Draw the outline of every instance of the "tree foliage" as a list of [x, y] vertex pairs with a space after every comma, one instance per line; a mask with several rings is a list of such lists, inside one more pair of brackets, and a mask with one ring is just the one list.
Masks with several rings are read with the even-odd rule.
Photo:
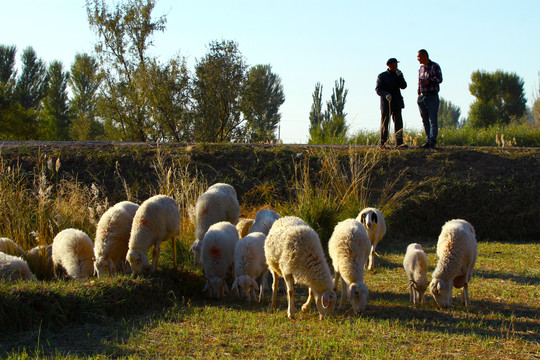
[[240, 126], [243, 121], [241, 114], [240, 99], [242, 93], [246, 67], [245, 61], [238, 48], [238, 43], [231, 41], [212, 41], [210, 45], [208, 54], [195, 65], [195, 76], [193, 88], [193, 98], [195, 105], [195, 115], [194, 132], [195, 140], [199, 142], [224, 142], [242, 139], [242, 130]]
[[309, 143], [344, 143], [346, 140], [346, 136], [348, 128], [346, 124], [346, 114], [344, 111], [348, 91], [345, 87], [345, 80], [341, 77], [339, 81], [335, 81], [335, 85], [331, 96], [331, 100], [327, 102], [327, 108], [324, 113], [321, 113], [322, 93], [322, 85], [318, 82], [312, 96], [313, 102], [310, 114], [310, 136]]
[[69, 76], [69, 72], [64, 72], [62, 64], [58, 61], [53, 61], [49, 66], [47, 75], [49, 80], [43, 103], [42, 118], [43, 123], [41, 131], [43, 131], [41, 138], [57, 141], [69, 140], [69, 132], [70, 120], [68, 99], [67, 88]]
[[510, 123], [523, 121], [526, 110], [526, 100], [524, 90], [524, 82], [516, 73], [507, 73], [501, 70], [491, 73], [484, 71], [477, 71], [472, 74], [469, 89], [472, 95], [476, 97], [476, 101], [471, 106], [469, 112], [468, 125], [475, 127], [484, 127], [498, 124], [505, 125]]
[[257, 65], [250, 68], [247, 74], [240, 103], [241, 107], [246, 123], [244, 134], [246, 142], [262, 142], [272, 140], [276, 140], [275, 132], [281, 118], [279, 111], [280, 106], [284, 103], [285, 99], [283, 88], [280, 77], [277, 74], [273, 73], [270, 65]]
[[459, 126], [459, 122], [461, 114], [461, 111], [459, 107], [441, 97], [440, 102], [438, 114], [439, 114], [438, 120], [438, 124], [439, 128], [443, 128], [447, 127], [452, 128], [456, 128]]

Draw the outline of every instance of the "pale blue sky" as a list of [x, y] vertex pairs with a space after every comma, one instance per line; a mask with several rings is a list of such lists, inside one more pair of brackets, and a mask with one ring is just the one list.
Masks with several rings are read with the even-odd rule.
[[[465, 117], [473, 99], [468, 90], [471, 73], [478, 70], [515, 72], [524, 79], [526, 96], [530, 107], [534, 95], [538, 94], [540, 63], [540, 25], [538, 21], [540, 1], [465, 0], [449, 1], [367, 1], [221, 0], [158, 0], [154, 16], [167, 15], [167, 30], [154, 36], [155, 47], [151, 51], [165, 61], [178, 54], [186, 57], [191, 72], [196, 61], [207, 53], [209, 43], [214, 40], [235, 40], [248, 65], [267, 64], [282, 78], [286, 99], [282, 108], [281, 136], [285, 142], [304, 143], [308, 140], [309, 115], [314, 87], [318, 81], [323, 84], [323, 101], [329, 101], [335, 81], [343, 76], [348, 93], [345, 109], [352, 133], [360, 129], [377, 130], [380, 122], [379, 99], [374, 90], [377, 75], [386, 69], [386, 60], [390, 57], [397, 57], [409, 87], [403, 91], [406, 107], [403, 112], [405, 128], [422, 129], [416, 102], [417, 72], [419, 67], [416, 57], [417, 50], [424, 47], [442, 68], [444, 81], [441, 85], [441, 96], [460, 107]], [[32, 46], [39, 57], [48, 62], [59, 60], [69, 69], [77, 52], [92, 52], [96, 37], [89, 29], [84, 1], [64, 0], [0, 0], [0, 44], [17, 46], [20, 55], [26, 46]]]

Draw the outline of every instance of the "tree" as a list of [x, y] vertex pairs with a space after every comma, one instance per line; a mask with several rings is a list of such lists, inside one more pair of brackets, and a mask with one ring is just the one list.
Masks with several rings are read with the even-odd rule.
[[18, 138], [17, 133], [19, 128], [18, 124], [23, 116], [24, 110], [20, 104], [15, 98], [16, 74], [15, 66], [16, 66], [15, 56], [17, 51], [15, 46], [8, 46], [0, 45], [0, 139], [9, 140], [14, 140]]
[[43, 120], [42, 137], [46, 139], [58, 141], [65, 140], [69, 140], [69, 135], [68, 133], [70, 122], [67, 87], [69, 76], [69, 72], [64, 72], [62, 64], [58, 61], [54, 61], [49, 65], [48, 74], [48, 85], [43, 102], [42, 118]]
[[526, 100], [524, 92], [524, 82], [516, 73], [507, 73], [500, 70], [493, 73], [489, 73], [485, 71], [476, 71], [471, 76], [471, 84], [469, 84], [469, 89], [472, 95], [476, 97], [476, 101], [471, 106], [469, 114], [468, 125], [475, 127], [484, 127], [499, 124], [506, 125], [513, 121], [522, 121], [526, 111]]
[[320, 99], [322, 99], [320, 92], [322, 92], [322, 86], [317, 86], [313, 95], [314, 102], [312, 106], [312, 111], [310, 114], [310, 122], [313, 113], [313, 120], [321, 120], [315, 127], [313, 122], [311, 122], [309, 143], [342, 143], [346, 141], [346, 135], [348, 128], [345, 121], [346, 114], [344, 111], [348, 90], [344, 88], [345, 82], [344, 78], [340, 78], [339, 81], [335, 81], [335, 85], [330, 101], [327, 102], [327, 108], [321, 118], [319, 113], [317, 114], [318, 109], [320, 109]]
[[69, 81], [73, 96], [70, 102], [70, 109], [72, 116], [72, 122], [69, 131], [70, 138], [80, 141], [89, 141], [102, 139], [104, 134], [104, 127], [102, 123], [98, 121], [97, 116], [98, 92], [102, 80], [99, 69], [99, 65], [94, 57], [87, 54], [76, 54], [75, 59], [71, 67], [71, 74]]
[[233, 41], [210, 42], [208, 54], [196, 64], [193, 92], [193, 97], [195, 105], [195, 112], [194, 135], [196, 141], [205, 142], [223, 142], [241, 139], [243, 130], [240, 126], [243, 121], [239, 102], [243, 87], [246, 67], [245, 62], [238, 48], [238, 44]]
[[316, 130], [324, 120], [324, 116], [322, 110], [322, 91], [323, 87], [321, 83], [317, 83], [315, 86], [315, 89], [312, 95], [313, 102], [311, 108], [309, 116], [310, 124], [310, 130], [309, 128], [310, 133]]
[[105, 120], [108, 135], [113, 139], [139, 141], [155, 140], [160, 136], [155, 130], [148, 95], [143, 89], [153, 88], [149, 85], [143, 88], [141, 84], [149, 79], [148, 70], [149, 57], [146, 53], [152, 44], [151, 37], [155, 31], [164, 31], [166, 21], [165, 17], [161, 17], [154, 21], [152, 17], [152, 12], [155, 6], [155, 0], [130, 0], [118, 5], [113, 9], [109, 9], [103, 0], [88, 0], [86, 6], [90, 26], [95, 30], [99, 37], [99, 42], [95, 48], [104, 71], [104, 92], [101, 98], [100, 109]]
[[459, 122], [461, 114], [461, 111], [459, 107], [441, 97], [440, 101], [439, 110], [438, 115], [439, 113], [438, 124], [439, 128], [456, 128], [459, 126]]
[[250, 142], [260, 142], [272, 140], [276, 140], [275, 131], [281, 118], [279, 111], [279, 107], [284, 103], [285, 99], [283, 88], [280, 77], [271, 71], [271, 65], [257, 65], [250, 68], [247, 74], [242, 96], [241, 99], [241, 106], [244, 117], [247, 123], [245, 127], [245, 139]]

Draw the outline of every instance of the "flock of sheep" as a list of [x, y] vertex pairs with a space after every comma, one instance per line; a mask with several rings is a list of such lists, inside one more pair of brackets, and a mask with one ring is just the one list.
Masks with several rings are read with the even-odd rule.
[[[386, 233], [386, 226], [383, 215], [377, 208], [364, 208], [355, 219], [347, 219], [336, 225], [328, 244], [328, 252], [334, 272], [333, 277], [318, 235], [303, 219], [292, 216], [281, 217], [276, 212], [267, 209], [259, 211], [253, 219], [240, 219], [240, 208], [235, 190], [230, 184], [216, 183], [197, 199], [191, 220], [196, 224], [195, 240], [191, 246], [196, 266], [202, 266], [206, 282], [203, 291], [208, 291], [210, 297], [223, 298], [230, 290], [248, 301], [253, 299], [262, 300], [267, 282], [266, 277], [269, 271], [272, 275], [272, 307], [275, 309], [280, 277], [285, 281], [288, 304], [288, 317], [293, 318], [296, 311], [294, 304], [294, 283], [308, 286], [309, 292], [308, 299], [301, 309], [306, 312], [314, 300], [321, 318], [333, 313], [337, 299], [336, 292], [341, 279], [341, 300], [338, 308], [342, 309], [347, 299], [355, 312], [364, 311], [369, 297], [369, 291], [364, 281], [364, 270], [374, 268], [376, 246]], [[95, 244], [84, 232], [74, 229], [65, 229], [56, 235], [51, 245], [37, 247], [25, 253], [14, 241], [0, 237], [0, 278], [11, 281], [36, 279], [31, 270], [38, 271], [45, 257], [55, 276], [79, 279], [89, 277], [131, 273], [135, 275], [156, 271], [159, 260], [160, 246], [163, 241], [176, 238], [180, 233], [180, 211], [174, 198], [158, 194], [146, 200], [140, 205], [127, 201], [120, 202], [107, 210], [99, 220], [96, 230]], [[437, 245], [438, 262], [429, 284], [427, 274], [428, 264], [426, 255], [421, 245], [415, 243], [408, 246], [403, 263], [410, 285], [410, 299], [415, 304], [421, 302], [428, 285], [431, 293], [440, 307], [451, 306], [452, 287], [462, 288], [462, 302], [469, 306], [468, 284], [472, 276], [477, 255], [477, 245], [474, 228], [466, 220], [450, 220], [443, 226]], [[151, 264], [145, 254], [153, 246]]]

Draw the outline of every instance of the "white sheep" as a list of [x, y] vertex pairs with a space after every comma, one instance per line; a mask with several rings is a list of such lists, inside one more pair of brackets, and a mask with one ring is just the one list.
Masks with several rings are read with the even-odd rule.
[[255, 217], [255, 220], [248, 233], [261, 232], [267, 236], [274, 222], [280, 218], [280, 215], [272, 210], [267, 209], [263, 209], [258, 212]]
[[15, 282], [19, 280], [35, 280], [34, 276], [30, 270], [28, 265], [22, 258], [0, 252], [0, 278], [11, 282]]
[[340, 278], [342, 282], [342, 291], [339, 309], [343, 308], [346, 297], [353, 307], [354, 312], [364, 311], [369, 297], [369, 290], [363, 281], [364, 273], [364, 267], [369, 255], [371, 244], [366, 231], [362, 224], [358, 221], [354, 219], [347, 219], [337, 224], [328, 243], [329, 254], [332, 261], [335, 273], [334, 284], [334, 289], [336, 291]]
[[235, 226], [226, 221], [222, 221], [210, 226], [203, 239], [201, 253], [202, 263], [204, 270], [205, 277], [207, 281], [202, 292], [208, 290], [211, 297], [220, 298], [224, 297], [228, 289], [225, 279], [226, 279], [228, 270], [233, 266], [234, 260], [234, 249], [239, 239], [238, 232]]
[[288, 317], [292, 319], [295, 313], [294, 300], [294, 282], [310, 287], [307, 301], [302, 307], [303, 312], [308, 310], [311, 302], [314, 297], [321, 319], [325, 316], [333, 313], [337, 297], [333, 289], [333, 283], [329, 267], [325, 258], [319, 237], [315, 231], [302, 220], [296, 217], [283, 217], [274, 223], [266, 239], [264, 249], [268, 266], [273, 276], [272, 308], [275, 308], [279, 276], [283, 277], [287, 287], [288, 309]]
[[52, 257], [55, 275], [58, 276], [65, 273], [68, 277], [76, 279], [81, 279], [92, 276], [93, 272], [93, 245], [92, 241], [87, 234], [79, 230], [70, 228], [63, 230], [57, 234], [53, 240], [52, 249]]
[[438, 262], [436, 267], [432, 274], [432, 280], [430, 284], [430, 289], [432, 294], [439, 306], [445, 308], [451, 305], [452, 286], [459, 288], [463, 288], [462, 295], [462, 301], [465, 306], [471, 305], [468, 290], [468, 284], [472, 277], [478, 253], [476, 237], [475, 231], [472, 225], [465, 220], [455, 219], [445, 223], [438, 238], [437, 249]]
[[244, 237], [248, 234], [250, 229], [254, 222], [254, 219], [244, 218], [240, 218], [236, 226], [237, 229], [239, 234], [239, 238], [243, 238]]
[[[251, 301], [251, 298], [256, 296], [256, 291], [259, 291], [258, 301], [261, 302], [264, 292], [266, 281], [266, 275], [268, 271], [264, 250], [264, 246], [266, 234], [259, 232], [249, 234], [237, 242], [234, 253], [234, 263], [236, 279], [231, 289], [239, 288], [240, 292], [247, 301]], [[261, 286], [258, 285], [255, 279], [260, 278]]]
[[48, 279], [52, 279], [54, 275], [52, 256], [52, 244], [48, 245], [39, 245], [33, 248], [24, 254], [23, 257], [26, 261], [32, 272], [37, 278], [41, 280]]
[[19, 257], [23, 255], [24, 251], [19, 245], [12, 240], [8, 238], [4, 237], [0, 238], [0, 252], [2, 252], [6, 254], [14, 256]]
[[208, 188], [206, 192], [201, 195], [198, 199], [195, 206], [195, 220], [196, 224], [195, 235], [196, 239], [192, 244], [189, 250], [193, 252], [195, 266], [201, 265], [201, 257], [202, 241], [210, 226], [221, 221], [227, 221], [234, 225], [238, 223], [240, 212], [240, 208], [235, 189], [231, 185], [222, 183], [216, 183]]
[[420, 244], [416, 243], [412, 243], [408, 245], [403, 261], [403, 266], [409, 280], [410, 296], [410, 300], [414, 305], [424, 301], [424, 294], [429, 283], [427, 275], [428, 267], [428, 262], [426, 254]]
[[[144, 201], [136, 212], [133, 220], [126, 258], [132, 268], [134, 276], [146, 272], [152, 272], [156, 270], [159, 262], [160, 247], [162, 242], [171, 239], [175, 242], [175, 237], [180, 234], [181, 215], [177, 203], [173, 198], [163, 195], [156, 195]], [[153, 246], [153, 254], [151, 266], [146, 255], [147, 250]]]
[[356, 219], [361, 222], [364, 226], [366, 230], [371, 243], [371, 249], [369, 257], [369, 262], [370, 263], [366, 264], [369, 271], [373, 270], [375, 265], [374, 262], [375, 262], [376, 248], [377, 244], [381, 241], [386, 232], [386, 225], [383, 214], [382, 215], [381, 211], [375, 208], [364, 208], [359, 214]]
[[109, 208], [101, 217], [97, 225], [94, 249], [95, 258], [94, 267], [98, 277], [105, 275], [113, 275], [118, 272], [122, 273], [126, 273], [128, 267], [126, 261], [126, 257], [132, 224], [135, 214], [140, 206], [130, 201], [122, 201]]

